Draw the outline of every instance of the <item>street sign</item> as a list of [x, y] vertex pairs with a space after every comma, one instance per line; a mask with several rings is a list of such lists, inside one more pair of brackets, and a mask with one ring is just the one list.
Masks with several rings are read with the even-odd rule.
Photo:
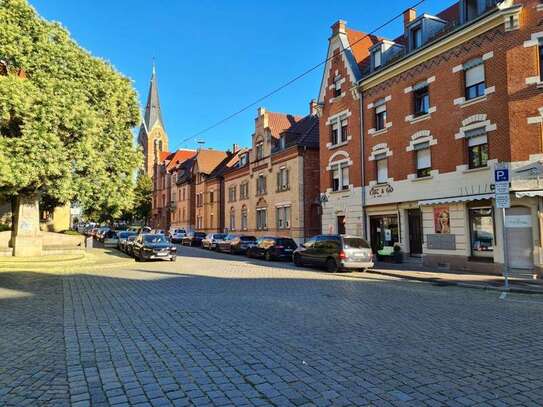
[[495, 185], [495, 194], [509, 194], [509, 183], [507, 182], [497, 182]]
[[510, 198], [509, 194], [496, 194], [495, 200], [496, 202], [496, 208], [501, 209], [505, 209], [510, 208]]
[[509, 182], [509, 172], [508, 168], [496, 168], [494, 172], [494, 176], [495, 180], [496, 183], [501, 182]]

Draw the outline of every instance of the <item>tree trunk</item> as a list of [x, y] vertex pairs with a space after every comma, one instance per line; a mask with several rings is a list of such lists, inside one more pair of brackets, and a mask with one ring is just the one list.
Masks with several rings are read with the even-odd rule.
[[26, 194], [19, 194], [15, 199], [13, 215], [13, 222], [11, 242], [14, 256], [19, 257], [33, 257], [42, 255], [42, 238], [39, 225], [39, 193], [28, 193]]

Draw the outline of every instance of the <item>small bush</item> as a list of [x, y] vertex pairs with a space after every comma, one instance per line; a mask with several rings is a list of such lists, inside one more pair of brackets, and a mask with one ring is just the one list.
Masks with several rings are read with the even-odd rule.
[[11, 231], [11, 229], [10, 225], [4, 224], [0, 224], [0, 232], [9, 231]]

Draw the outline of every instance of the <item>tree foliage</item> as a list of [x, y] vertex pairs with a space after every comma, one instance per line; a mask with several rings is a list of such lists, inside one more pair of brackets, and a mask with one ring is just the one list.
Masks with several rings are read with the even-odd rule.
[[93, 56], [71, 39], [69, 33], [57, 23], [48, 22], [41, 18], [25, 0], [0, 0], [0, 60], [4, 60], [12, 67], [25, 70], [26, 80], [11, 74], [0, 77], [0, 194], [13, 195], [38, 191], [50, 201], [62, 203], [75, 200], [90, 211], [116, 216], [133, 205], [134, 170], [141, 165], [141, 153], [134, 147], [132, 129], [139, 121], [139, 107], [136, 93], [130, 80], [120, 74], [107, 62]]
[[147, 224], [149, 219], [151, 215], [152, 205], [152, 196], [153, 188], [152, 179], [146, 175], [142, 174], [138, 177], [137, 181], [134, 193], [135, 193], [133, 216], [134, 218]]

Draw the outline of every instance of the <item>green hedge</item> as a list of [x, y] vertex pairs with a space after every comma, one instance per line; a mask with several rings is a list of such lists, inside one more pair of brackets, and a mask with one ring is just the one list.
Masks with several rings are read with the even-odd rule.
[[11, 230], [11, 227], [9, 225], [5, 224], [0, 224], [0, 232], [9, 231]]

